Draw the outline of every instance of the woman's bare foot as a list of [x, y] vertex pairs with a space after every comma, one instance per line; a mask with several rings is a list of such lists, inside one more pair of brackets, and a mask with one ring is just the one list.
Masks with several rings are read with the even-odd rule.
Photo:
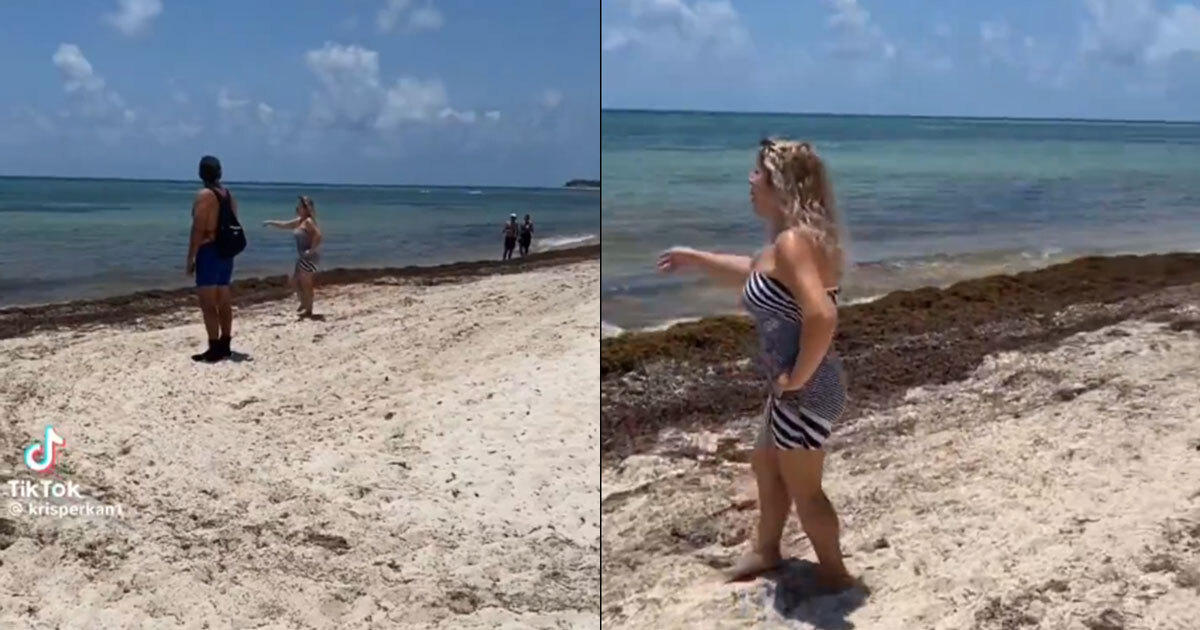
[[747, 552], [735, 562], [733, 566], [724, 573], [727, 582], [742, 581], [752, 579], [779, 566], [783, 559], [778, 552], [766, 554], [752, 550]]
[[838, 593], [860, 585], [861, 581], [857, 578], [851, 575], [843, 569], [839, 571], [831, 570], [827, 570], [822, 567], [817, 569], [816, 578], [817, 586], [824, 592], [829, 594]]

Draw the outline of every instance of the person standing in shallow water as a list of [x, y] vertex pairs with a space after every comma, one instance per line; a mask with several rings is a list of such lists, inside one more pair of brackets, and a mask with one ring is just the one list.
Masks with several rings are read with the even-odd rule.
[[289, 221], [265, 221], [263, 226], [291, 229], [296, 240], [297, 256], [290, 282], [291, 286], [296, 290], [300, 304], [298, 310], [302, 318], [312, 318], [315, 280], [320, 256], [318, 247], [323, 243], [323, 235], [317, 224], [316, 217], [315, 204], [309, 196], [299, 196], [296, 208], [296, 217]]
[[519, 227], [517, 223], [517, 216], [515, 213], [510, 215], [509, 221], [505, 224], [503, 229], [504, 243], [504, 251], [502, 260], [510, 260], [515, 249], [518, 232]]
[[520, 228], [519, 238], [520, 256], [525, 258], [529, 253], [534, 229], [530, 214], [526, 214]]
[[234, 262], [232, 257], [223, 256], [218, 248], [217, 233], [221, 225], [236, 224], [237, 204], [231, 192], [221, 185], [222, 170], [219, 160], [212, 156], [204, 156], [199, 163], [199, 176], [204, 186], [195, 195], [192, 210], [192, 225], [186, 264], [187, 275], [194, 275], [198, 301], [208, 337], [207, 351], [192, 356], [193, 360], [212, 363], [231, 356], [232, 300], [230, 288]]
[[845, 409], [846, 389], [841, 363], [832, 346], [837, 320], [838, 285], [845, 263], [832, 189], [824, 164], [809, 143], [763, 140], [749, 178], [749, 192], [754, 211], [768, 228], [769, 242], [752, 258], [675, 247], [661, 255], [657, 265], [663, 273], [692, 268], [741, 286], [742, 303], [755, 320], [766, 378], [764, 417], [751, 462], [757, 485], [760, 513], [754, 546], [726, 573], [730, 580], [751, 578], [781, 564], [781, 537], [792, 503], [817, 556], [819, 583], [830, 591], [841, 591], [858, 583], [845, 568], [840, 548], [838, 515], [821, 487], [826, 441]]

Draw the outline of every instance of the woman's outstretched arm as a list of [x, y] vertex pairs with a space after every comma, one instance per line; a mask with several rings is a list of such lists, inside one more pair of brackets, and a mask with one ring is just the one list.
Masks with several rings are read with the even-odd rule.
[[293, 229], [301, 225], [302, 219], [298, 217], [288, 221], [278, 221], [270, 220], [262, 222], [264, 226], [288, 229]]
[[658, 269], [663, 272], [670, 272], [690, 268], [699, 269], [712, 278], [725, 283], [740, 285], [745, 282], [752, 268], [752, 257], [711, 252], [682, 247], [677, 247], [666, 251], [658, 258]]

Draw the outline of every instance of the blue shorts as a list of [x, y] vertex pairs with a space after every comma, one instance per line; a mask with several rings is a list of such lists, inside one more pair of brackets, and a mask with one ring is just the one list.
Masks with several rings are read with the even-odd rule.
[[232, 258], [222, 258], [218, 255], [215, 243], [209, 243], [202, 246], [197, 250], [195, 268], [196, 287], [223, 286], [230, 286], [234, 262]]

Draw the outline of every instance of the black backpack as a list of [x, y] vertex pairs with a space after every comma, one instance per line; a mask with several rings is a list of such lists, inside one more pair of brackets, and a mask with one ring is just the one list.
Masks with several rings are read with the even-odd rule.
[[220, 205], [217, 230], [214, 242], [218, 255], [222, 258], [233, 258], [246, 248], [247, 242], [244, 231], [232, 209], [230, 193], [226, 190], [223, 191], [216, 187], [210, 187], [218, 199]]

